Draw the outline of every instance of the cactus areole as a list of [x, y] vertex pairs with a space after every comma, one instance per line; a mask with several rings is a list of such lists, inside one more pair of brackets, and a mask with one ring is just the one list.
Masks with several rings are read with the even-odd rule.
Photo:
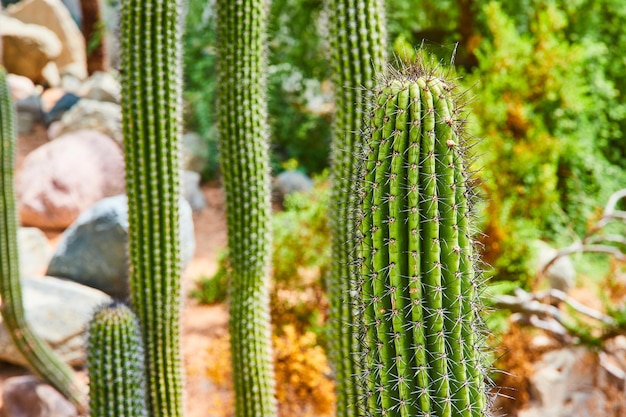
[[465, 168], [465, 150], [459, 113], [452, 85], [422, 66], [415, 66], [393, 74], [381, 82], [375, 91], [363, 153], [363, 165], [360, 176], [361, 200], [357, 215], [360, 219], [357, 274], [362, 316], [363, 414], [367, 416], [471, 417], [486, 415], [486, 399], [481, 350], [482, 339], [476, 292], [477, 281], [469, 218], [472, 197]]

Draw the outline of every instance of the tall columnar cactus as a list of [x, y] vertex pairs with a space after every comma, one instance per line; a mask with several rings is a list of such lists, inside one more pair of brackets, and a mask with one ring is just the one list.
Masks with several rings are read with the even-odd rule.
[[14, 187], [14, 174], [17, 136], [14, 107], [10, 95], [5, 68], [0, 65], [0, 233], [0, 295], [2, 302], [0, 310], [4, 323], [15, 345], [25, 358], [34, 373], [53, 386], [69, 399], [75, 403], [80, 410], [84, 409], [84, 394], [82, 388], [75, 382], [73, 371], [32, 331], [25, 318], [19, 271], [17, 236], [18, 220]]
[[98, 308], [91, 321], [88, 332], [87, 353], [87, 366], [90, 382], [90, 417], [147, 417], [145, 382], [145, 373], [143, 349], [139, 327], [136, 317], [132, 311], [122, 303], [116, 301]]
[[384, 6], [382, 0], [327, 0], [328, 27], [336, 106], [332, 147], [332, 199], [331, 214], [333, 260], [329, 280], [331, 335], [330, 357], [335, 372], [338, 416], [355, 416], [357, 412], [358, 391], [356, 363], [354, 359], [358, 344], [352, 327], [348, 326], [354, 319], [354, 293], [350, 260], [356, 247], [353, 235], [354, 225], [350, 216], [354, 211], [354, 194], [352, 189], [352, 176], [354, 169], [354, 157], [362, 141], [360, 136], [368, 91], [374, 83], [374, 75], [383, 72], [385, 60]]
[[360, 269], [358, 276], [363, 315], [362, 328], [366, 415], [377, 416], [468, 417], [483, 416], [487, 409], [481, 350], [482, 338], [476, 291], [478, 285], [469, 219], [472, 197], [465, 166], [464, 142], [456, 95], [451, 84], [419, 65], [385, 79], [375, 92], [366, 139], [361, 184], [359, 261]]
[[230, 281], [230, 330], [232, 350], [236, 416], [275, 416], [274, 375], [271, 354], [268, 277], [271, 248], [270, 198], [269, 165], [266, 113], [266, 76], [267, 72], [266, 35], [268, 5], [265, 0], [217, 0], [218, 71], [218, 127], [221, 164], [226, 195], [229, 257], [232, 273]]
[[183, 414], [182, 374], [180, 344], [180, 281], [181, 271], [179, 229], [179, 145], [181, 133], [181, 0], [124, 0], [122, 4], [121, 21], [122, 75], [122, 108], [127, 191], [129, 208], [129, 233], [130, 287], [132, 306], [139, 319], [145, 349], [149, 414], [153, 416], [179, 416]]

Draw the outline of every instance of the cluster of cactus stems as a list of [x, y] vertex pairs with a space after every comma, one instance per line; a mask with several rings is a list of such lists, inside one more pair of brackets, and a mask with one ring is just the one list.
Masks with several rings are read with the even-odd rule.
[[354, 211], [356, 201], [352, 188], [352, 178], [355, 167], [355, 155], [360, 148], [363, 116], [366, 112], [366, 99], [374, 82], [375, 75], [383, 71], [385, 63], [385, 48], [384, 9], [382, 0], [353, 1], [327, 0], [327, 8], [331, 65], [335, 90], [335, 107], [331, 163], [332, 181], [332, 203], [330, 216], [332, 231], [332, 246], [333, 260], [328, 282], [330, 301], [331, 338], [330, 357], [335, 373], [337, 400], [337, 415], [346, 417], [357, 416], [357, 399], [359, 395], [357, 379], [358, 369], [355, 359], [358, 343], [353, 327], [348, 325], [354, 321], [354, 291], [350, 261], [355, 249], [353, 218], [349, 217]]
[[32, 331], [25, 318], [19, 270], [17, 235], [18, 219], [14, 186], [14, 174], [17, 136], [15, 110], [11, 99], [5, 68], [0, 65], [0, 233], [0, 294], [2, 302], [0, 311], [5, 325], [16, 347], [22, 354], [33, 372], [58, 390], [75, 404], [80, 411], [84, 409], [85, 395], [82, 388], [74, 378], [73, 370], [63, 362], [46, 343]]
[[271, 335], [269, 311], [269, 270], [271, 250], [271, 232], [270, 177], [266, 95], [267, 57], [266, 36], [268, 5], [265, 0], [217, 0], [218, 72], [218, 127], [221, 165], [226, 195], [229, 258], [231, 267], [230, 290], [230, 317], [229, 326], [231, 338], [236, 417], [276, 416], [276, 408], [273, 365], [271, 351]]
[[359, 286], [360, 300], [362, 349], [364, 416], [472, 417], [485, 415], [487, 402], [483, 369], [481, 325], [477, 292], [478, 282], [470, 226], [470, 215], [473, 196], [465, 166], [465, 143], [457, 97], [451, 84], [419, 64], [384, 78], [375, 90], [363, 154], [360, 183], [358, 273], [356, 278]]
[[147, 417], [144, 356], [139, 326], [135, 315], [125, 304], [115, 301], [98, 309], [95, 313], [88, 329], [87, 352], [87, 366], [90, 382], [89, 405], [91, 417]]
[[179, 228], [180, 163], [179, 158], [182, 101], [181, 56], [181, 0], [126, 0], [122, 2], [121, 19], [122, 75], [121, 79], [124, 146], [129, 214], [130, 289], [132, 306], [139, 319], [145, 354], [149, 415], [154, 416], [179, 416], [183, 415], [182, 374], [180, 340], [180, 284], [181, 270]]

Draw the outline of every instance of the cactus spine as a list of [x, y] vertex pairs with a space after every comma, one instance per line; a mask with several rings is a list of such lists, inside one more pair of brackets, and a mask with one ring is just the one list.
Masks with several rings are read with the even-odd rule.
[[15, 113], [9, 90], [6, 71], [0, 65], [0, 172], [2, 176], [0, 184], [0, 294], [2, 301], [0, 312], [14, 344], [22, 354], [34, 373], [50, 384], [78, 406], [80, 412], [84, 407], [84, 393], [74, 379], [73, 371], [32, 331], [25, 318], [19, 271], [17, 236], [18, 219], [14, 186], [14, 174], [17, 134], [16, 130]]
[[335, 372], [337, 399], [337, 412], [339, 416], [348, 417], [357, 415], [358, 387], [355, 354], [359, 347], [353, 328], [347, 325], [355, 320], [355, 303], [350, 260], [354, 253], [355, 245], [353, 234], [354, 226], [351, 216], [355, 207], [354, 194], [351, 190], [354, 167], [354, 156], [360, 148], [363, 116], [365, 112], [367, 90], [374, 84], [374, 75], [383, 71], [385, 58], [384, 8], [381, 0], [349, 1], [327, 0], [328, 22], [336, 106], [332, 150], [332, 205], [330, 214], [332, 231], [332, 252], [334, 257], [329, 278], [331, 333], [330, 357]]
[[180, 350], [180, 281], [181, 271], [179, 229], [179, 146], [181, 130], [181, 9], [179, 0], [125, 0], [122, 5], [121, 23], [122, 71], [122, 105], [126, 179], [129, 209], [130, 287], [132, 306], [139, 319], [146, 359], [148, 405], [150, 416], [181, 416], [183, 411], [181, 355]]
[[477, 284], [469, 225], [471, 194], [464, 165], [464, 145], [456, 100], [451, 85], [422, 66], [415, 66], [384, 80], [376, 91], [366, 138], [361, 186], [359, 257], [360, 270], [358, 275], [364, 320], [362, 330], [366, 416], [403, 416], [472, 417], [485, 415], [486, 397], [482, 369], [480, 326], [475, 288]]
[[217, 12], [218, 59], [218, 126], [221, 164], [226, 192], [228, 243], [232, 272], [230, 294], [230, 330], [232, 350], [236, 416], [274, 416], [276, 412], [273, 365], [271, 355], [268, 278], [271, 248], [269, 160], [267, 139], [266, 78], [267, 69], [266, 34], [268, 6], [265, 0], [218, 0], [216, 4]]
[[145, 372], [143, 350], [137, 319], [133, 312], [123, 304], [118, 302], [114, 302], [103, 306], [97, 310], [91, 321], [88, 333], [87, 356], [87, 366], [90, 382], [90, 417], [146, 417]]

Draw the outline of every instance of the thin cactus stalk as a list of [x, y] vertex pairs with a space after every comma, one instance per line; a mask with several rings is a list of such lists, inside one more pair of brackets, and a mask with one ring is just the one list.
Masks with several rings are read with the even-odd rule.
[[486, 415], [486, 391], [483, 372], [481, 324], [476, 293], [478, 282], [470, 226], [470, 213], [473, 196], [466, 171], [465, 149], [457, 97], [451, 84], [420, 64], [383, 79], [375, 92], [363, 155], [364, 163], [361, 174], [360, 232], [358, 262], [360, 270], [358, 275], [362, 313], [364, 407], [366, 416], [476, 417]]
[[221, 165], [226, 195], [229, 259], [232, 270], [230, 282], [230, 327], [235, 395], [235, 414], [239, 417], [276, 416], [276, 408], [269, 309], [269, 270], [271, 249], [270, 190], [266, 96], [266, 83], [267, 65], [266, 36], [268, 5], [265, 0], [217, 0], [218, 72], [218, 127]]
[[359, 347], [354, 328], [348, 325], [355, 320], [355, 295], [350, 261], [355, 251], [354, 224], [350, 215], [354, 212], [355, 201], [352, 189], [355, 155], [360, 148], [362, 124], [366, 106], [366, 97], [375, 80], [375, 75], [383, 71], [385, 63], [385, 50], [384, 9], [382, 0], [349, 1], [327, 0], [328, 24], [336, 108], [334, 118], [331, 167], [332, 177], [331, 219], [333, 260], [328, 281], [330, 301], [330, 357], [335, 373], [337, 399], [337, 415], [344, 417], [356, 416], [359, 391], [357, 362], [354, 356]]
[[89, 404], [91, 417], [147, 417], [144, 357], [142, 341], [136, 316], [127, 306], [116, 300], [98, 309], [91, 320], [88, 331], [87, 352], [87, 366], [90, 383]]
[[2, 176], [0, 182], [0, 296], [2, 300], [0, 311], [5, 325], [14, 344], [24, 357], [33, 372], [60, 392], [75, 404], [80, 411], [84, 410], [85, 396], [83, 390], [75, 380], [73, 372], [43, 340], [32, 331], [25, 318], [19, 269], [17, 235], [18, 219], [14, 186], [14, 175], [17, 137], [15, 113], [7, 81], [7, 74], [4, 67], [0, 66], [0, 172]]
[[150, 416], [179, 416], [183, 415], [182, 374], [180, 340], [181, 265], [179, 231], [179, 169], [179, 152], [181, 132], [182, 87], [181, 72], [181, 0], [123, 0], [121, 14], [122, 86], [122, 108], [127, 191], [129, 208], [129, 234], [130, 288], [132, 307], [139, 319], [146, 359], [148, 406]]

